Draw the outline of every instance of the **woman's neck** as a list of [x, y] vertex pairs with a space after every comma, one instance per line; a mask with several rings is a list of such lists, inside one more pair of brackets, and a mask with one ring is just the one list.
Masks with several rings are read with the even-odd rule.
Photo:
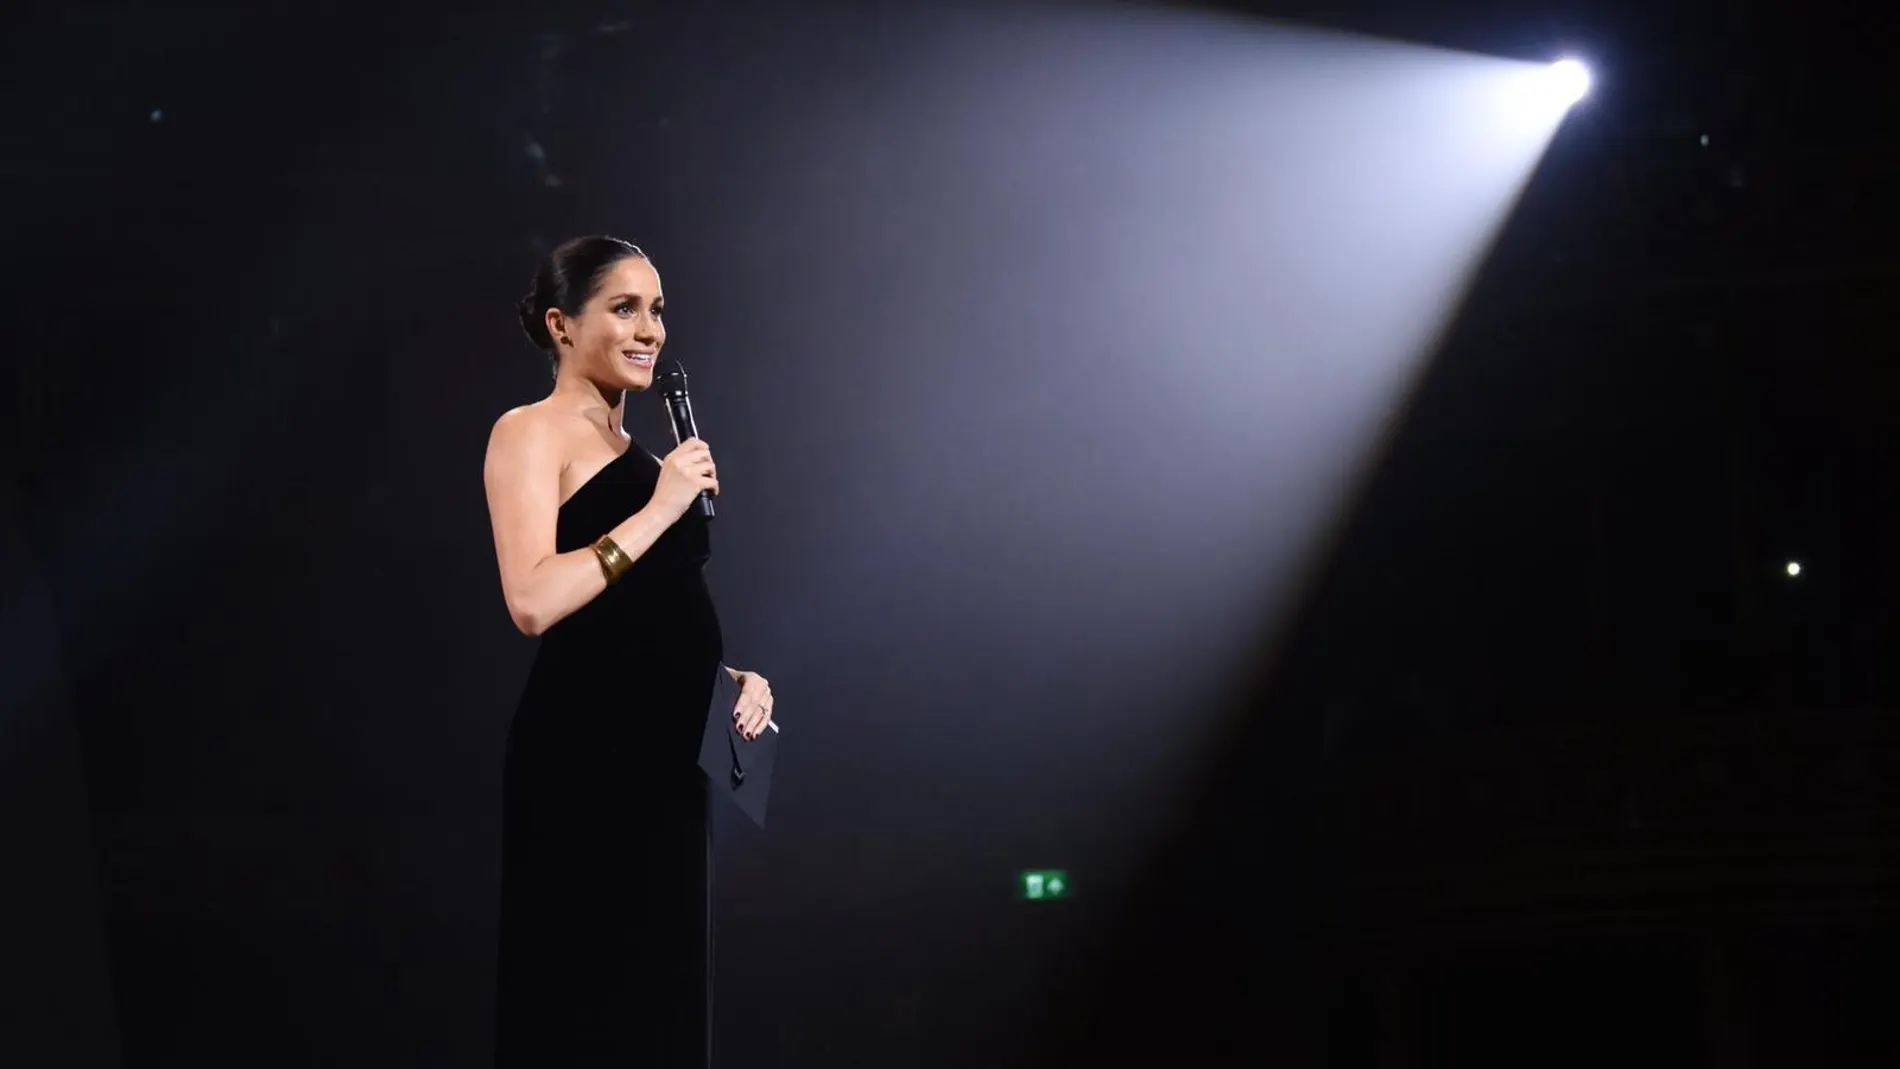
[[596, 420], [604, 420], [607, 429], [616, 435], [622, 435], [625, 394], [623, 390], [606, 388], [584, 376], [562, 373], [557, 375], [552, 397], [565, 398], [574, 405], [578, 413]]

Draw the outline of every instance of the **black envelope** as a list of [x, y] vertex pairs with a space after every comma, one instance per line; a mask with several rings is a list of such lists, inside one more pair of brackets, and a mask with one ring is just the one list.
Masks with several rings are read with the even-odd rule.
[[739, 687], [722, 665], [718, 673], [707, 716], [698, 763], [708, 776], [713, 794], [723, 795], [739, 807], [759, 828], [764, 826], [779, 733], [776, 722], [769, 722], [756, 739], [746, 740], [739, 733], [732, 717], [739, 698]]

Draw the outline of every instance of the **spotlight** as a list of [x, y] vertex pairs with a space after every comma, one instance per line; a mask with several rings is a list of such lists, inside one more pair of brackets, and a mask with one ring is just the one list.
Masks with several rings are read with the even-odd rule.
[[1785, 571], [1788, 576], [1792, 578], [1802, 575], [1802, 565], [1797, 561], [1789, 561], [1786, 565]]
[[1591, 88], [1591, 75], [1589, 69], [1581, 62], [1573, 58], [1563, 58], [1552, 64], [1547, 71], [1548, 89], [1555, 103], [1562, 107], [1568, 108], [1584, 98]]

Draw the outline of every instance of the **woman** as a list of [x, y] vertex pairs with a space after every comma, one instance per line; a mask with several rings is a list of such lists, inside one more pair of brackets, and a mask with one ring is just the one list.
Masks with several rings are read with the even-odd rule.
[[717, 672], [727, 669], [741, 688], [734, 722], [752, 738], [771, 718], [772, 696], [765, 678], [724, 668], [721, 630], [701, 572], [709, 553], [707, 522], [689, 507], [701, 491], [719, 492], [716, 466], [705, 442], [686, 440], [660, 460], [633, 442], [622, 426], [626, 397], [649, 388], [665, 334], [660, 277], [639, 248], [611, 237], [585, 237], [566, 242], [549, 256], [519, 306], [523, 328], [554, 361], [555, 383], [549, 397], [501, 416], [490, 438], [484, 472], [503, 595], [516, 626], [541, 641], [509, 735], [506, 763], [497, 1064], [556, 1068], [581, 1065], [703, 1066], [706, 1062], [709, 930], [706, 788], [696, 757]]

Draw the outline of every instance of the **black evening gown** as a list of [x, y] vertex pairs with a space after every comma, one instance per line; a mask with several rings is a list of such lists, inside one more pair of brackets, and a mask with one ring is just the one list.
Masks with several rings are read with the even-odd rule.
[[[544, 633], [508, 736], [504, 786], [504, 842], [497, 1017], [497, 1065], [505, 1069], [598, 1066], [704, 1069], [708, 1057], [709, 855], [705, 780], [697, 765], [698, 746], [722, 653], [721, 629], [701, 571], [710, 554], [708, 523], [689, 509], [614, 586]], [[650, 500], [660, 463], [636, 444], [578, 489], [559, 509], [557, 548], [563, 552], [586, 547]]]

